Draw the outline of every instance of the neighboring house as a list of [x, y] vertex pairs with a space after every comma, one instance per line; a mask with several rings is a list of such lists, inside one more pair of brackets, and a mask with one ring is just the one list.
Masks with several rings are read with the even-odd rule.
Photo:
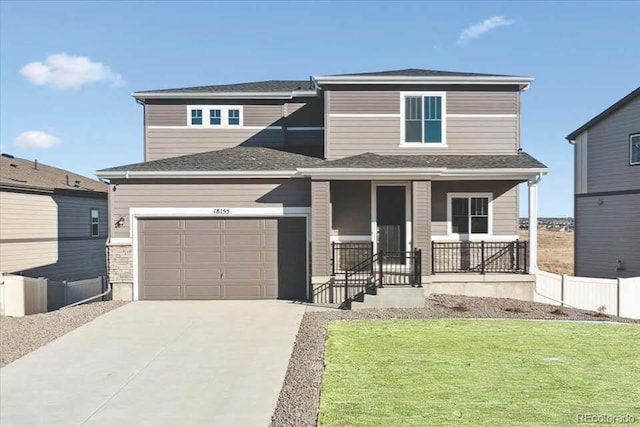
[[[385, 283], [435, 284], [434, 272], [482, 272], [534, 273], [536, 268], [535, 226], [531, 233], [531, 247], [518, 241], [518, 183], [529, 182], [530, 221], [536, 223], [537, 184], [546, 167], [520, 149], [520, 97], [532, 78], [410, 69], [376, 73], [314, 77], [308, 81], [272, 81], [137, 92], [132, 95], [144, 108], [144, 162], [99, 171], [97, 175], [110, 180], [109, 276], [116, 298], [132, 299], [266, 298], [310, 299], [331, 277], [360, 262], [377, 262], [375, 270], [385, 274]], [[522, 280], [523, 275], [507, 274], [503, 280]], [[520, 297], [533, 298], [531, 285]], [[495, 295], [497, 287], [483, 293]]]
[[608, 278], [640, 276], [640, 86], [566, 137], [569, 142], [575, 145], [575, 275], [580, 276]]
[[31, 277], [45, 277], [58, 281], [73, 281], [106, 275], [106, 254], [105, 247], [108, 231], [108, 212], [107, 187], [104, 183], [40, 163], [3, 154], [0, 158], [0, 272], [18, 274]]

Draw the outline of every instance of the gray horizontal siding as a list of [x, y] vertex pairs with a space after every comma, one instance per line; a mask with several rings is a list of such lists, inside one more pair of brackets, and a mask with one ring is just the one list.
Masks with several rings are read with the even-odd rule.
[[[57, 260], [53, 263], [34, 268], [20, 270], [21, 274], [31, 277], [46, 277], [52, 280], [59, 281], [72, 281], [93, 278], [99, 276], [106, 276], [106, 260], [105, 239], [98, 239], [94, 240], [62, 241], [57, 243], [56, 251], [57, 255]], [[22, 244], [22, 248], [25, 249], [25, 244]]]
[[629, 166], [629, 134], [640, 132], [640, 97], [637, 98], [588, 130], [587, 145], [587, 189], [589, 193], [598, 192], [640, 189], [640, 166]]
[[328, 139], [327, 158], [334, 159], [355, 155], [365, 152], [371, 152], [379, 154], [515, 154], [518, 146], [518, 117], [481, 117], [447, 118], [447, 148], [414, 148], [400, 147], [400, 117], [329, 117], [329, 125], [325, 130]]
[[[75, 280], [97, 276], [105, 273], [105, 243], [108, 231], [108, 223], [107, 200], [79, 197], [52, 195], [42, 195], [2, 191], [0, 195], [0, 272], [20, 272], [31, 277], [44, 276], [56, 280]], [[90, 216], [90, 208], [100, 209], [100, 236], [91, 239]]]
[[[610, 278], [640, 276], [640, 194], [628, 194], [626, 195], [582, 197], [576, 198], [576, 236], [575, 268], [577, 276]], [[617, 271], [617, 259], [622, 260], [625, 270]]]
[[447, 114], [517, 114], [519, 102], [519, 92], [515, 91], [449, 91], [447, 94]]
[[[258, 179], [230, 180], [219, 179], [215, 180], [157, 181], [148, 180], [137, 183], [114, 181], [119, 184], [116, 192], [111, 192], [111, 237], [129, 237], [129, 209], [133, 207], [164, 207], [168, 208], [203, 207], [310, 207], [310, 181], [303, 179]], [[125, 226], [118, 228], [112, 226], [121, 216], [126, 219]]]
[[[193, 104], [151, 104], [145, 106], [146, 120], [147, 126], [188, 126], [188, 120], [187, 105], [195, 105]], [[243, 106], [243, 122], [245, 126], [282, 126], [283, 106], [280, 104], [271, 105], [269, 104], [259, 104], [255, 105], [249, 104]], [[205, 105], [217, 105], [212, 102]]]
[[324, 106], [322, 98], [311, 98], [301, 101], [287, 102], [284, 107], [285, 113], [285, 125], [289, 127], [318, 127], [324, 125], [324, 119], [323, 110]]
[[329, 100], [329, 114], [391, 114], [400, 112], [400, 91], [375, 91], [355, 90], [353, 91], [332, 91]]
[[477, 192], [492, 193], [493, 197], [493, 223], [493, 235], [518, 235], [518, 211], [517, 188], [518, 182], [512, 181], [433, 181], [432, 186], [432, 223], [431, 230], [433, 236], [442, 236], [447, 235], [447, 193], [457, 192], [462, 193], [472, 193]]
[[[454, 87], [439, 87], [424, 87], [420, 88], [410, 87], [405, 88], [406, 91], [445, 91], [447, 95], [447, 114], [518, 114], [519, 91], [503, 88], [489, 87], [485, 90], [469, 89], [464, 90]], [[328, 102], [328, 114], [400, 114], [401, 89], [379, 88], [375, 90], [332, 90]]]
[[328, 276], [331, 271], [331, 257], [330, 244], [331, 222], [330, 185], [330, 181], [312, 181], [311, 187], [312, 197], [311, 208], [312, 206], [312, 214], [311, 218], [312, 224], [312, 276]]
[[147, 141], [146, 146], [146, 161], [229, 148], [240, 145], [251, 146], [261, 146], [272, 147], [283, 146], [283, 132], [279, 129], [240, 129], [147, 129], [146, 134]]

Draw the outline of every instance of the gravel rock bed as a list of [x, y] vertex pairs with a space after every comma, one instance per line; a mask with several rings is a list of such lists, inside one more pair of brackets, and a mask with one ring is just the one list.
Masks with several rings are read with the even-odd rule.
[[12, 317], [0, 316], [0, 366], [4, 366], [86, 323], [107, 312], [126, 304], [124, 301], [103, 301], [82, 305], [62, 310], [20, 317]]
[[271, 427], [292, 426], [290, 427], [316, 426], [324, 366], [324, 355], [327, 326], [330, 322], [341, 320], [394, 319], [482, 318], [503, 319], [534, 319], [585, 321], [608, 321], [640, 324], [640, 320], [598, 315], [597, 313], [563, 307], [558, 311], [559, 307], [545, 304], [498, 298], [488, 298], [433, 294], [428, 297], [424, 308], [410, 309], [386, 309], [346, 311], [338, 310], [306, 312], [302, 320], [284, 382], [272, 420]]

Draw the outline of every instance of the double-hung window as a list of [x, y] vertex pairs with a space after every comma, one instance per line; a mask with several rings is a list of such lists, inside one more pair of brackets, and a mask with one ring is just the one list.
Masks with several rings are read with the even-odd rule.
[[191, 125], [202, 125], [203, 123], [202, 115], [203, 111], [202, 109], [191, 109], [190, 114], [190, 121]]
[[203, 105], [188, 106], [188, 126], [199, 128], [214, 128], [243, 127], [243, 116], [242, 118], [243, 107], [239, 105], [230, 106], [218, 105], [207, 106]]
[[629, 138], [630, 150], [630, 165], [640, 165], [640, 132], [635, 134], [631, 134]]
[[214, 126], [219, 125], [221, 125], [222, 121], [221, 114], [221, 110], [219, 109], [211, 109], [209, 110], [210, 116], [210, 125]]
[[99, 237], [99, 209], [91, 209], [90, 212], [90, 218], [91, 236], [94, 237]]
[[438, 144], [446, 144], [446, 139], [445, 117], [446, 115], [446, 98], [445, 93], [439, 92], [403, 92], [401, 96], [402, 128], [401, 144], [419, 145]]
[[449, 234], [456, 235], [486, 235], [491, 234], [490, 229], [491, 220], [490, 215], [490, 208], [491, 196], [488, 194], [472, 194], [466, 195], [453, 193], [449, 194], [448, 201], [449, 218], [450, 226]]

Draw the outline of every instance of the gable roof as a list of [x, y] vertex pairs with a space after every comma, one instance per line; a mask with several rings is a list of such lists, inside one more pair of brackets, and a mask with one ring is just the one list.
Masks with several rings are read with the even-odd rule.
[[496, 170], [523, 173], [546, 173], [547, 167], [526, 153], [514, 155], [382, 155], [367, 153], [331, 161], [264, 147], [237, 147], [115, 167], [98, 171], [96, 175], [108, 178], [179, 178], [210, 177], [275, 178], [302, 177], [301, 173], [316, 174], [330, 174], [332, 170], [351, 170], [366, 171], [370, 174], [394, 169], [398, 172], [410, 172], [418, 169], [425, 173], [458, 170], [474, 171], [481, 170], [486, 173]]
[[227, 84], [138, 91], [131, 95], [137, 99], [142, 100], [149, 98], [183, 98], [187, 97], [204, 98], [224, 97], [229, 98], [263, 98], [270, 99], [317, 96], [317, 84], [324, 83], [338, 83], [348, 80], [354, 80], [358, 83], [384, 82], [391, 82], [398, 79], [405, 83], [482, 83], [517, 84], [523, 87], [529, 84], [533, 79], [529, 77], [523, 77], [508, 75], [445, 71], [412, 68], [406, 69], [331, 75], [314, 77], [308, 80], [272, 80]]
[[295, 97], [302, 97], [317, 96], [317, 91], [314, 83], [310, 80], [269, 80], [265, 81], [190, 87], [169, 89], [149, 90], [135, 92], [131, 95], [137, 99], [143, 100], [149, 98], [178, 98], [191, 97], [212, 98], [216, 97], [231, 98], [260, 98], [273, 99], [280, 98], [289, 99]]
[[99, 175], [108, 172], [167, 172], [228, 171], [293, 171], [301, 167], [313, 167], [319, 165], [323, 160], [313, 157], [262, 147], [246, 147], [239, 146], [225, 149], [151, 161], [115, 167], [98, 171]]
[[313, 90], [314, 88], [309, 80], [268, 80], [266, 81], [261, 81], [229, 84], [200, 86], [180, 88], [139, 91], [134, 93], [141, 95], [151, 93], [205, 93], [218, 93], [241, 92], [251, 93], [264, 92], [279, 92], [301, 90]]
[[97, 192], [106, 194], [108, 187], [105, 183], [73, 173], [69, 171], [57, 168], [38, 162], [37, 164], [33, 161], [3, 154], [0, 157], [0, 187], [7, 187], [19, 189], [27, 189], [51, 191], [60, 190], [79, 192]]
[[566, 138], [569, 141], [573, 141], [582, 133], [600, 122], [611, 115], [618, 110], [633, 100], [640, 95], [640, 86], [615, 103], [605, 110], [590, 120], [580, 127], [569, 134]]
[[410, 68], [410, 69], [393, 70], [373, 72], [350, 73], [346, 74], [336, 74], [330, 76], [338, 76], [342, 77], [349, 76], [393, 76], [410, 77], [433, 76], [447, 76], [452, 77], [469, 76], [502, 77], [517, 77], [513, 76], [494, 74], [474, 73], [445, 71]]

